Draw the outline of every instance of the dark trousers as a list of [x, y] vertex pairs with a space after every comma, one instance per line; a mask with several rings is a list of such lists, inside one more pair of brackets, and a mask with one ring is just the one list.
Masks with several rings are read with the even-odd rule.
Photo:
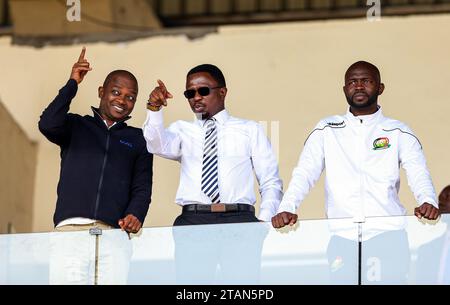
[[205, 213], [189, 212], [184, 212], [175, 219], [173, 226], [194, 225], [215, 224], [236, 223], [259, 222], [254, 213], [245, 211], [238, 212], [219, 212], [213, 213], [209, 212]]
[[[174, 222], [173, 234], [175, 243], [175, 255], [177, 284], [258, 284], [260, 275], [262, 246], [269, 229], [263, 223], [255, 224], [259, 221], [252, 212], [237, 212], [199, 213], [193, 212], [183, 212]], [[228, 225], [216, 225], [218, 224], [230, 224]], [[232, 223], [241, 223], [232, 225]]]

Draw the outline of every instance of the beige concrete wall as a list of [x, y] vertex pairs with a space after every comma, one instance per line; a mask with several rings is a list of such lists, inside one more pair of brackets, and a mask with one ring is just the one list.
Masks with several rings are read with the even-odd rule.
[[11, 232], [30, 232], [32, 228], [33, 202], [37, 146], [29, 140], [27, 136], [13, 119], [0, 100], [0, 129], [2, 134], [0, 137], [0, 166], [2, 170], [0, 177], [0, 234]]
[[[229, 90], [227, 106], [233, 115], [260, 121], [279, 122], [279, 150], [281, 175], [286, 187], [307, 135], [320, 118], [337, 113], [344, 113], [347, 105], [342, 90], [344, 72], [349, 65], [359, 59], [369, 60], [379, 66], [386, 89], [380, 101], [386, 115], [402, 120], [410, 125], [422, 141], [436, 188], [440, 189], [449, 182], [450, 163], [448, 153], [450, 146], [448, 139], [450, 124], [448, 117], [450, 110], [448, 83], [450, 76], [450, 15], [384, 18], [379, 22], [371, 23], [363, 19], [319, 22], [221, 27], [218, 32], [192, 41], [183, 36], [162, 36], [138, 40], [130, 43], [103, 44], [99, 43], [87, 45], [87, 57], [94, 69], [84, 80], [70, 111], [84, 114], [89, 112], [89, 105], [98, 105], [97, 88], [109, 71], [119, 68], [129, 69], [135, 73], [140, 82], [140, 97], [130, 124], [141, 126], [145, 117], [145, 100], [158, 79], [162, 79], [175, 96], [165, 114], [166, 123], [179, 119], [192, 119], [192, 114], [182, 94], [187, 70], [197, 64], [208, 62], [216, 64], [222, 68], [226, 76]], [[39, 142], [38, 163], [35, 191], [33, 229], [39, 231], [50, 229], [56, 194], [59, 164], [58, 148], [45, 140], [37, 131], [37, 122], [40, 114], [69, 76], [70, 69], [82, 46], [34, 48], [11, 46], [9, 38], [1, 38], [0, 43], [0, 65], [5, 72], [0, 74], [0, 91], [8, 109], [31, 138]], [[147, 226], [170, 225], [180, 209], [173, 203], [178, 181], [178, 163], [155, 158], [155, 166], [153, 202], [146, 222]], [[323, 177], [299, 209], [302, 218], [324, 218]], [[402, 179], [401, 198], [411, 214], [414, 201], [405, 179]]]

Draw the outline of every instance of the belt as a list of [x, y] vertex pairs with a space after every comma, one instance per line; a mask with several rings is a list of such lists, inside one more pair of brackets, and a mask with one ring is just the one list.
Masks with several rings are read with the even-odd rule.
[[255, 212], [255, 210], [254, 206], [247, 204], [228, 204], [220, 203], [218, 204], [192, 204], [184, 205], [183, 208], [183, 212], [191, 212], [204, 213], [227, 212], [231, 212], [244, 211]]

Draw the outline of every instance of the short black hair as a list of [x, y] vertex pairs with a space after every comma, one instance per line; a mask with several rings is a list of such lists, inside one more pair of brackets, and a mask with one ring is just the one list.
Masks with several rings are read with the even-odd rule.
[[224, 76], [222, 72], [217, 66], [210, 64], [202, 64], [193, 68], [188, 72], [187, 77], [193, 74], [198, 73], [204, 72], [210, 74], [213, 79], [218, 83], [218, 86], [222, 87], [226, 87], [226, 84]]
[[377, 81], [381, 83], [381, 75], [379, 69], [373, 64], [366, 61], [358, 61], [354, 63], [346, 70], [345, 76], [352, 70], [357, 67], [363, 66], [368, 68], [374, 72], [376, 77], [377, 77]]
[[136, 78], [131, 72], [124, 70], [113, 70], [115, 71], [110, 72], [105, 79], [103, 85], [103, 87], [105, 87], [114, 79], [119, 76], [121, 76], [125, 77], [134, 82], [135, 82], [136, 86], [137, 89], [138, 87], [138, 82]]

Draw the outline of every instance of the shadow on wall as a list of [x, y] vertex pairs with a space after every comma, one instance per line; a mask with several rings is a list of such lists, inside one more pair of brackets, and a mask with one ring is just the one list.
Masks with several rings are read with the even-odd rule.
[[0, 99], [0, 129], [3, 133], [0, 137], [0, 167], [2, 170], [2, 175], [0, 175], [0, 234], [22, 232], [31, 232], [32, 226], [33, 197], [37, 155], [37, 145], [29, 139], [6, 109]]

